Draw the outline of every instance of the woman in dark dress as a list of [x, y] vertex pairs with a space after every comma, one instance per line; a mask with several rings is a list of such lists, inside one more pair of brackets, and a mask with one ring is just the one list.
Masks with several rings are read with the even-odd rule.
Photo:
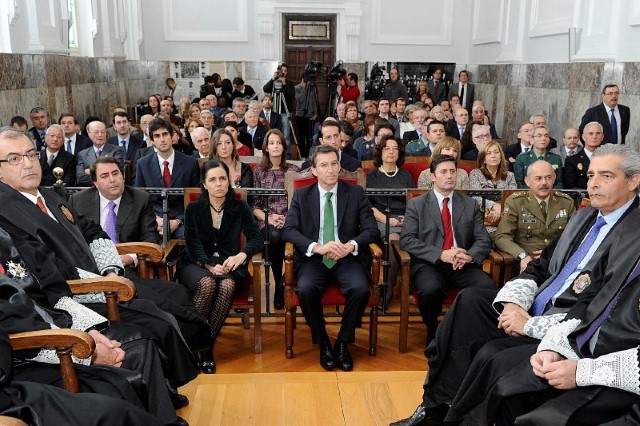
[[[178, 281], [192, 292], [195, 308], [207, 319], [214, 344], [231, 308], [236, 285], [241, 285], [248, 272], [247, 264], [254, 254], [262, 250], [263, 240], [250, 206], [244, 201], [238, 200], [230, 184], [229, 168], [224, 163], [213, 160], [204, 164], [201, 171], [202, 193], [200, 197], [188, 205], [185, 212], [185, 235], [186, 249], [178, 265]], [[216, 373], [212, 350], [203, 357], [202, 370], [207, 373]], [[247, 241], [244, 247], [238, 247], [241, 232]]]
[[[397, 189], [414, 188], [415, 184], [411, 174], [407, 171], [400, 168], [404, 163], [405, 157], [404, 145], [401, 139], [391, 136], [382, 136], [379, 144], [374, 145], [373, 157], [375, 168], [367, 173], [367, 188], [378, 188]], [[399, 240], [407, 200], [403, 197], [393, 197], [390, 202], [389, 223], [389, 240]], [[372, 209], [382, 236], [384, 238], [387, 217], [385, 212], [387, 205], [387, 196], [370, 197]], [[382, 303], [385, 309], [390, 301], [396, 280], [400, 262], [394, 251], [390, 249], [390, 267], [388, 272], [387, 289]]]

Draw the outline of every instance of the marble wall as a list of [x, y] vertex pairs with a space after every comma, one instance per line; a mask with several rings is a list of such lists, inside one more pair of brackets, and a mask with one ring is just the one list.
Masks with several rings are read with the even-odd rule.
[[582, 62], [580, 63], [534, 64], [476, 65], [457, 65], [456, 76], [459, 70], [466, 69], [470, 71], [471, 79], [476, 85], [476, 97], [483, 100], [501, 137], [515, 140], [520, 124], [536, 113], [546, 114], [552, 136], [561, 141], [565, 128], [578, 126], [586, 109], [601, 102], [601, 89], [607, 84], [618, 84], [621, 93], [619, 103], [631, 107], [631, 123], [626, 142], [640, 152], [640, 141], [637, 136], [640, 125], [640, 87], [637, 83], [640, 77], [640, 63], [596, 63]]
[[38, 55], [0, 54], [0, 125], [8, 125], [12, 116], [21, 115], [29, 121], [29, 111], [34, 107], [39, 106], [45, 108], [55, 120], [63, 112], [72, 111], [82, 124], [89, 115], [96, 115], [106, 120], [110, 120], [110, 111], [117, 106], [131, 106], [147, 99], [149, 93], [162, 93], [166, 92], [165, 79], [169, 74], [169, 66], [167, 62], [145, 61], [127, 61], [115, 59], [75, 57], [56, 55]]

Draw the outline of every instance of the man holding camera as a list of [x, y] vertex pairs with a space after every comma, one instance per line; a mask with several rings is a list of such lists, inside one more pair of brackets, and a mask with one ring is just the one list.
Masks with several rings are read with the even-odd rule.
[[349, 73], [343, 77], [338, 80], [338, 82], [341, 87], [340, 94], [341, 101], [339, 102], [345, 103], [349, 101], [353, 101], [357, 103], [360, 96], [360, 91], [358, 85], [358, 77], [356, 73]]
[[[291, 137], [290, 132], [291, 130], [289, 122], [290, 117], [295, 111], [293, 108], [293, 102], [295, 98], [295, 87], [294, 82], [287, 78], [288, 74], [288, 66], [283, 62], [274, 73], [273, 78], [266, 83], [263, 87], [263, 92], [273, 94], [274, 107], [274, 111], [280, 114], [282, 121], [282, 126], [284, 130], [285, 139], [289, 142], [287, 145], [287, 158], [290, 158]], [[278, 99], [280, 92], [284, 99], [284, 106]]]

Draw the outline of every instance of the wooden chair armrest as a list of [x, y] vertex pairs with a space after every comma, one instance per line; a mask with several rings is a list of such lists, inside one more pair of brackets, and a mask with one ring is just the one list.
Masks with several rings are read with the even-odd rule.
[[25, 422], [20, 419], [12, 417], [1, 415], [0, 416], [0, 425], [7, 426], [28, 426]]
[[120, 243], [115, 245], [120, 255], [134, 253], [140, 256], [148, 258], [152, 262], [156, 263], [161, 261], [165, 257], [165, 252], [160, 245], [146, 242], [132, 242], [128, 243]]
[[369, 245], [369, 249], [371, 253], [372, 256], [376, 259], [382, 259], [383, 255], [381, 248], [375, 243], [370, 243]]
[[290, 287], [294, 286], [293, 256], [294, 250], [294, 245], [290, 242], [286, 242], [285, 246], [284, 263], [284, 279], [285, 285]]
[[131, 300], [135, 296], [136, 292], [135, 286], [132, 281], [126, 278], [118, 276], [110, 276], [106, 277], [101, 277], [73, 280], [68, 280], [67, 282], [73, 295], [104, 291], [102, 292], [113, 292], [117, 293], [118, 301], [122, 302]]
[[393, 240], [392, 242], [391, 240], [392, 246], [399, 256], [400, 257], [401, 265], [404, 265], [410, 263], [410, 257], [409, 253], [399, 247], [399, 240]]
[[87, 333], [82, 331], [69, 329], [52, 329], [48, 330], [43, 330], [15, 333], [9, 335], [12, 348], [17, 351], [21, 350], [45, 348], [63, 348], [70, 347], [74, 356], [78, 358], [86, 358], [92, 355], [95, 349], [95, 343], [92, 337]]
[[185, 240], [179, 240], [173, 239], [168, 241], [164, 249], [164, 259], [163, 257], [164, 262], [169, 262], [176, 261], [178, 257], [180, 250], [185, 244]]

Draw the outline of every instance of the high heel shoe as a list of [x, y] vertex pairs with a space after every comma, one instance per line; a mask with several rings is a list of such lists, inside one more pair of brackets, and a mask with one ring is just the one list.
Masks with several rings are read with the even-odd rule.
[[201, 372], [205, 374], [216, 374], [216, 363], [213, 356], [213, 349], [211, 349], [201, 354], [201, 362], [199, 363]]
[[280, 310], [284, 308], [284, 284], [282, 279], [281, 279], [276, 283], [274, 291], [274, 297], [273, 301], [274, 309], [279, 310]]

